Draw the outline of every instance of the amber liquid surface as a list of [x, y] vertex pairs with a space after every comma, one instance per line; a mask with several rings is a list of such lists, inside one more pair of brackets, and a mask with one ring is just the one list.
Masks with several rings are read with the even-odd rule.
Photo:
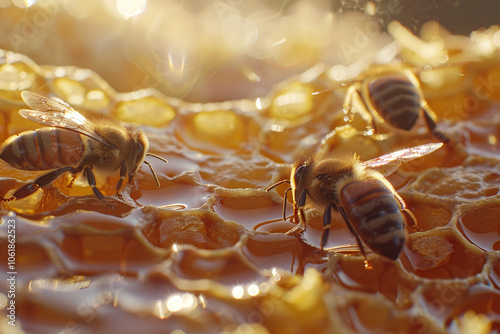
[[[95, 197], [85, 181], [78, 178], [70, 189], [71, 176], [65, 175], [26, 199], [2, 203], [0, 233], [0, 272], [9, 273], [8, 227], [15, 225], [16, 329], [26, 333], [306, 333], [442, 333], [467, 328], [500, 331], [500, 192], [500, 90], [495, 80], [500, 72], [500, 62], [495, 53], [484, 59], [431, 70], [433, 80], [420, 80], [427, 102], [437, 115], [438, 128], [450, 137], [451, 142], [432, 154], [404, 165], [388, 178], [418, 220], [418, 226], [408, 223], [406, 244], [397, 262], [367, 251], [372, 270], [366, 269], [355, 240], [339, 215], [334, 215], [327, 248], [320, 250], [323, 211], [313, 208], [306, 208], [307, 230], [295, 235], [285, 234], [296, 225], [290, 194], [287, 205], [286, 221], [281, 220], [286, 183], [268, 192], [266, 188], [280, 180], [289, 178], [291, 165], [306, 150], [324, 150], [333, 155], [356, 151], [364, 161], [398, 149], [435, 141], [421, 119], [411, 131], [380, 128], [380, 133], [369, 132], [371, 124], [354, 111], [347, 119], [342, 107], [345, 88], [326, 94], [311, 94], [335, 86], [324, 71], [314, 80], [285, 82], [261, 99], [230, 101], [226, 103], [188, 103], [159, 94], [119, 95], [94, 74], [80, 81], [72, 68], [61, 75], [57, 67], [42, 68], [22, 55], [0, 50], [0, 74], [9, 72], [9, 80], [18, 84], [0, 85], [0, 140], [38, 125], [21, 118], [17, 111], [25, 107], [19, 95], [22, 88], [78, 102], [72, 106], [88, 116], [95, 113], [141, 126], [150, 140], [150, 152], [166, 158], [169, 164], [147, 157], [159, 177], [159, 189], [145, 164], [122, 192], [122, 199], [114, 195], [119, 173], [98, 178], [98, 186], [106, 197], [107, 206]], [[15, 169], [0, 161], [0, 196], [5, 197], [38, 175]], [[15, 333], [8, 323], [8, 283], [3, 279], [0, 285], [1, 332]], [[467, 56], [475, 40], [466, 38], [449, 53]], [[401, 39], [402, 58], [411, 64], [415, 58]], [[497, 36], [500, 31], [492, 29], [480, 36]], [[447, 42], [454, 36], [435, 34]], [[389, 66], [387, 70], [408, 68]]]

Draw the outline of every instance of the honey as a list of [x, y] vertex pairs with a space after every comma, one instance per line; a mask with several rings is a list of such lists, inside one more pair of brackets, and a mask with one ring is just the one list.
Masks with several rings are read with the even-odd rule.
[[[416, 68], [426, 100], [437, 116], [437, 127], [452, 140], [431, 155], [404, 164], [388, 178], [417, 220], [408, 219], [406, 244], [396, 262], [368, 252], [371, 269], [366, 269], [355, 240], [340, 215], [333, 213], [330, 237], [324, 250], [320, 249], [324, 213], [312, 208], [306, 208], [307, 229], [298, 235], [287, 234], [295, 225], [290, 193], [283, 222], [283, 198], [287, 184], [265, 191], [277, 181], [289, 178], [292, 163], [308, 150], [337, 155], [355, 151], [363, 162], [398, 149], [435, 141], [421, 119], [411, 131], [387, 128], [377, 132], [355, 108], [347, 115], [342, 108], [346, 87], [323, 92], [339, 84], [335, 73], [350, 71], [342, 65], [318, 67], [274, 84], [262, 96], [231, 100], [211, 86], [213, 95], [226, 98], [224, 102], [189, 102], [188, 98], [167, 96], [152, 88], [119, 93], [95, 72], [77, 67], [41, 66], [23, 54], [0, 49], [0, 139], [41, 126], [17, 114], [24, 106], [19, 92], [27, 90], [63, 99], [87, 117], [99, 116], [139, 125], [149, 139], [151, 152], [167, 159], [168, 164], [150, 159], [159, 179], [159, 189], [146, 166], [140, 168], [132, 182], [124, 187], [121, 198], [114, 195], [119, 173], [97, 180], [97, 186], [106, 197], [106, 204], [95, 197], [84, 179], [77, 178], [72, 187], [67, 187], [72, 178], [67, 174], [27, 198], [2, 203], [0, 231], [0, 271], [10, 273], [7, 249], [9, 224], [15, 224], [16, 328], [8, 324], [9, 283], [0, 281], [0, 333], [177, 333], [447, 333], [486, 333], [500, 330], [500, 205], [500, 143], [498, 26], [467, 36], [455, 36], [432, 24], [425, 26], [419, 38], [394, 22], [388, 28], [392, 41], [398, 44], [400, 60]], [[5, 198], [40, 174], [16, 170], [0, 159], [0, 197]], [[318, 62], [319, 55], [313, 44], [298, 39], [289, 51], [284, 46], [274, 50], [274, 59], [281, 67], [300, 62], [295, 51], [307, 45], [304, 52]], [[242, 72], [255, 83], [261, 79], [249, 67]], [[147, 81], [165, 86], [156, 76]], [[433, 61], [437, 69], [422, 69]], [[242, 29], [251, 30], [253, 26], [246, 21]]]

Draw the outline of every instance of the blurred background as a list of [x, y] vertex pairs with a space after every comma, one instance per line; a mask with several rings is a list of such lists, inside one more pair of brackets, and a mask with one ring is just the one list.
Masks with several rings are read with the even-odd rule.
[[118, 91], [122, 92], [145, 88], [156, 88], [166, 95], [194, 102], [220, 101], [265, 96], [274, 84], [321, 63], [331, 66], [337, 64], [347, 65], [373, 58], [373, 52], [380, 49], [390, 38], [385, 39], [385, 29], [390, 21], [397, 20], [416, 34], [425, 22], [436, 20], [453, 33], [467, 35], [474, 30], [497, 24], [500, 2], [493, 0], [381, 0], [377, 1], [357, 0], [330, 1], [280, 0], [91, 0], [0, 0], [0, 48], [25, 54], [38, 64], [76, 66], [93, 70]]

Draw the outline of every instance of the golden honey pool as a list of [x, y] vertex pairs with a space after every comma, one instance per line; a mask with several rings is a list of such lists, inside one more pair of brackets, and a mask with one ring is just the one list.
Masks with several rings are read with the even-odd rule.
[[[158, 11], [156, 19], [146, 22], [159, 3], [126, 1], [102, 5], [102, 14], [75, 2], [39, 2], [25, 9], [20, 2], [5, 9], [16, 28], [10, 31], [11, 43], [0, 50], [0, 142], [15, 134], [44, 126], [23, 118], [18, 111], [27, 108], [20, 94], [26, 90], [64, 100], [88, 119], [102, 117], [137, 125], [149, 139], [149, 151], [168, 160], [168, 164], [146, 156], [156, 173], [160, 187], [145, 164], [116, 197], [119, 170], [106, 176], [96, 173], [96, 185], [105, 197], [105, 203], [95, 196], [86, 178], [65, 174], [26, 198], [1, 202], [0, 249], [0, 333], [346, 333], [486, 333], [500, 331], [500, 195], [500, 112], [500, 29], [495, 26], [472, 32], [469, 36], [454, 35], [436, 23], [428, 22], [417, 36], [394, 20], [385, 31], [369, 19], [374, 6], [367, 6], [364, 14], [340, 19], [323, 8], [298, 1], [295, 5], [249, 12], [246, 2], [219, 2], [194, 18], [192, 11], [169, 2], [169, 11]], [[292, 196], [288, 196], [286, 222], [282, 218], [286, 183], [266, 192], [271, 185], [290, 176], [292, 165], [306, 151], [319, 151], [333, 156], [355, 151], [363, 162], [400, 149], [436, 142], [421, 115], [412, 130], [393, 129], [377, 119], [376, 131], [356, 96], [348, 113], [345, 107], [345, 95], [352, 82], [375, 69], [400, 73], [409, 70], [414, 73], [426, 102], [436, 115], [438, 129], [451, 140], [431, 154], [404, 164], [387, 178], [415, 216], [417, 225], [408, 220], [406, 243], [395, 262], [366, 249], [371, 269], [367, 269], [354, 238], [340, 215], [333, 214], [328, 242], [322, 250], [323, 211], [307, 206], [304, 211], [308, 227], [296, 236], [285, 233], [294, 227]], [[0, 160], [0, 197], [9, 198], [13, 192], [43, 174], [17, 169]], [[366, 45], [349, 44], [349, 31], [343, 37], [320, 34], [325, 28], [354, 26], [366, 29]], [[98, 73], [89, 69], [99, 62], [103, 45], [124, 48], [126, 56]], [[116, 25], [117, 29], [91, 41], [92, 32], [75, 28], [89, 22], [88, 30]], [[57, 31], [73, 53], [58, 52], [53, 38], [46, 37]], [[183, 39], [170, 32], [182, 22], [187, 27]], [[48, 53], [62, 57], [60, 66], [50, 65]], [[324, 61], [339, 45], [337, 62]], [[128, 33], [131, 43], [112, 37]], [[210, 46], [203, 38], [212, 37]]]

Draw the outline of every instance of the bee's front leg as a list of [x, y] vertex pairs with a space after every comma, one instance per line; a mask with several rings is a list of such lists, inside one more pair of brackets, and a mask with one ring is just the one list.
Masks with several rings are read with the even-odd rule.
[[84, 174], [87, 179], [88, 183], [91, 187], [94, 193], [98, 199], [108, 206], [113, 207], [104, 200], [104, 196], [99, 190], [96, 186], [96, 182], [95, 177], [92, 171], [91, 167], [88, 166], [84, 168]]
[[337, 210], [336, 204], [330, 203], [326, 206], [323, 217], [323, 231], [321, 243], [320, 250], [323, 250], [327, 243], [331, 225], [331, 212], [333, 207]]
[[7, 199], [3, 199], [3, 201], [10, 201], [24, 198], [34, 193], [39, 189], [44, 187], [48, 185], [52, 182], [63, 173], [68, 172], [76, 173], [77, 169], [68, 166], [64, 167], [52, 171], [39, 177], [33, 182], [25, 185], [19, 189], [13, 194], [11, 198]]
[[121, 200], [123, 200], [123, 196], [121, 195], [120, 190], [127, 175], [127, 166], [126, 161], [122, 161], [121, 165], [120, 166], [120, 178], [116, 185], [116, 196]]
[[304, 208], [306, 200], [308, 194], [306, 190], [303, 190], [300, 194], [298, 203], [294, 203], [294, 217], [297, 222], [295, 226], [287, 232], [286, 231], [286, 235], [294, 235], [302, 232], [305, 231], [306, 227]]

